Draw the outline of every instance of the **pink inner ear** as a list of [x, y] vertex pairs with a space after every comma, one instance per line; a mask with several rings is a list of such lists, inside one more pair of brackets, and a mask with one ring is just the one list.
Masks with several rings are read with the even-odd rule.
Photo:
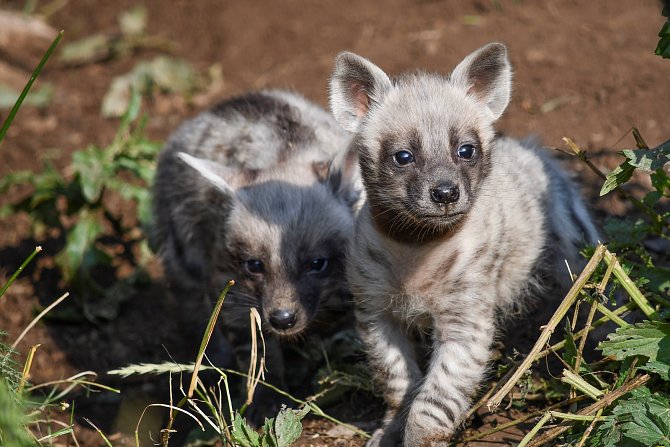
[[365, 116], [368, 111], [369, 107], [369, 97], [362, 84], [353, 84], [351, 88], [353, 102], [354, 100], [356, 115], [360, 118]]

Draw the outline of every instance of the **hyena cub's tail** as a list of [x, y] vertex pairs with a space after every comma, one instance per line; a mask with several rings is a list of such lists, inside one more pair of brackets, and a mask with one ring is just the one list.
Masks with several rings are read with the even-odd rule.
[[561, 166], [556, 158], [546, 150], [537, 150], [545, 165], [546, 172], [550, 182], [547, 207], [549, 230], [557, 256], [561, 256], [560, 262], [564, 268], [563, 260], [566, 260], [571, 267], [578, 268], [584, 263], [578, 251], [587, 244], [596, 244], [601, 240], [599, 233], [586, 207], [579, 189]]

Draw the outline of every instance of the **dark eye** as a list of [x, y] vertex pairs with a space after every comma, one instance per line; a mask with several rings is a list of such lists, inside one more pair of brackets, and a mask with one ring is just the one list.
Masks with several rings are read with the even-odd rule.
[[406, 150], [402, 150], [393, 155], [393, 159], [396, 165], [399, 166], [404, 166], [414, 162], [415, 161], [414, 157], [412, 153]]
[[469, 144], [465, 144], [460, 146], [457, 150], [457, 155], [459, 158], [466, 159], [470, 159], [474, 156], [475, 152], [475, 148], [473, 145]]
[[253, 259], [251, 260], [244, 261], [244, 264], [245, 268], [249, 273], [254, 274], [263, 274], [265, 272], [263, 261]]
[[320, 273], [326, 270], [328, 266], [328, 258], [315, 258], [308, 262], [307, 267], [307, 272], [311, 274], [316, 273]]

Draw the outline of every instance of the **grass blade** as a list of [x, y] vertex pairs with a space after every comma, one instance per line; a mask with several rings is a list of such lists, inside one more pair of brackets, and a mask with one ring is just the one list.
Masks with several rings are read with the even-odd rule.
[[42, 251], [42, 246], [37, 246], [33, 252], [21, 265], [3, 286], [0, 290], [0, 297], [2, 297], [11, 284], [12, 284], [25, 268], [40, 251]]
[[0, 145], [1, 145], [5, 135], [14, 118], [32, 86], [34, 82], [42, 70], [47, 61], [48, 60], [63, 37], [64, 32], [62, 29], [56, 37], [33, 72], [29, 80], [21, 93], [14, 106], [5, 120], [0, 130]]

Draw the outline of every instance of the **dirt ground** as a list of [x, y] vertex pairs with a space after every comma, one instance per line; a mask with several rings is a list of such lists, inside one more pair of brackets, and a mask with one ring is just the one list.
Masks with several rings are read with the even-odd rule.
[[[220, 63], [224, 80], [220, 89], [191, 103], [176, 95], [158, 97], [146, 104], [149, 137], [162, 142], [182, 120], [227, 96], [266, 87], [292, 88], [326, 106], [326, 87], [336, 53], [347, 49], [368, 57], [389, 73], [420, 69], [446, 73], [469, 52], [490, 41], [506, 42], [514, 69], [514, 97], [498, 128], [512, 136], [536, 135], [545, 145], [565, 148], [561, 139], [567, 135], [592, 154], [596, 164], [608, 170], [618, 163], [615, 151], [634, 145], [628, 131], [635, 125], [650, 145], [657, 145], [670, 137], [666, 124], [670, 111], [667, 83], [670, 78], [670, 62], [653, 55], [663, 20], [660, 1], [595, 0], [513, 0], [392, 0], [385, 2], [290, 0], [171, 1], [144, 0], [148, 13], [148, 33], [175, 44], [175, 53], [201, 70]], [[51, 158], [60, 170], [66, 167], [71, 151], [93, 144], [104, 145], [110, 142], [119, 122], [101, 117], [100, 103], [113, 78], [128, 71], [137, 62], [154, 56], [156, 51], [146, 49], [118, 59], [75, 67], [64, 67], [54, 60], [48, 63], [38, 83], [50, 82], [56, 87], [52, 102], [43, 108], [23, 106], [0, 149], [0, 176], [21, 169], [40, 169], [44, 158]], [[141, 299], [125, 303], [118, 318], [98, 326], [52, 322], [35, 327], [18, 349], [24, 353], [31, 344], [42, 343], [33, 367], [32, 382], [59, 379], [82, 370], [104, 371], [133, 362], [155, 362], [167, 360], [166, 350], [184, 349], [179, 335], [170, 325], [170, 309], [158, 284]], [[122, 387], [136, 387], [131, 399], [115, 395], [78, 402], [77, 413], [89, 417], [109, 434], [116, 445], [130, 444], [138, 413], [164, 383], [160, 381], [116, 381], [103, 375], [101, 379]], [[135, 1], [64, 0], [47, 21], [53, 28], [65, 30], [65, 43], [98, 32], [117, 32], [117, 14], [136, 5]], [[60, 294], [58, 288], [40, 285], [50, 270], [46, 260], [41, 269], [29, 268], [25, 277], [14, 284], [0, 305], [0, 326], [13, 340], [32, 318], [36, 307], [51, 302]], [[0, 219], [0, 284], [34, 248], [25, 218]], [[627, 208], [615, 198], [598, 199], [599, 180], [576, 161], [568, 162], [583, 183], [588, 200], [599, 219], [609, 213], [624, 214]], [[363, 446], [362, 441], [332, 429], [332, 424], [309, 420], [300, 445]], [[471, 425], [483, 431], [515, 413], [513, 409], [495, 417], [481, 411]], [[520, 439], [518, 430], [503, 432], [478, 445], [512, 445]], [[87, 446], [105, 444], [86, 424], [80, 420], [80, 441]], [[340, 417], [372, 431], [375, 422], [361, 420], [359, 411], [338, 410]], [[28, 57], [14, 62], [28, 71], [38, 59]], [[22, 10], [23, 1], [1, 2], [0, 8]], [[161, 423], [157, 412], [142, 425], [155, 428]], [[50, 246], [47, 242], [43, 258], [48, 260]], [[0, 110], [1, 121], [9, 111]], [[0, 197], [1, 206], [10, 197]]]

